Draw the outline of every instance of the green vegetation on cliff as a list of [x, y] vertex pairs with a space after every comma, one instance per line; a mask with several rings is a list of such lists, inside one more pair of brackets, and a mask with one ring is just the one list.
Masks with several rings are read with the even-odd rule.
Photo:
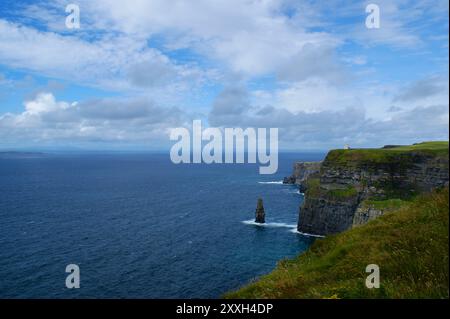
[[320, 179], [315, 177], [314, 178], [310, 177], [312, 178], [307, 179], [306, 184], [306, 196], [310, 197], [317, 196], [320, 194]]
[[[237, 291], [226, 294], [227, 298], [448, 298], [449, 250], [448, 240], [449, 232], [449, 192], [447, 188], [429, 194], [421, 195], [410, 202], [385, 203], [399, 208], [364, 225], [339, 234], [315, 241], [309, 250], [295, 259], [281, 261], [273, 272]], [[365, 271], [367, 264], [377, 264], [380, 268], [380, 289], [369, 289], [364, 285], [367, 275]]]
[[346, 186], [348, 187], [342, 188], [338, 188], [327, 191], [327, 196], [330, 198], [338, 200], [339, 199], [344, 199], [353, 197], [358, 195], [356, 188], [350, 185]]
[[320, 184], [320, 179], [315, 177], [308, 179], [306, 185], [306, 197], [317, 197], [321, 195], [326, 196], [331, 199], [338, 200], [353, 197], [358, 195], [358, 193], [354, 186], [348, 185], [344, 187], [326, 190], [325, 189], [321, 189]]
[[[403, 146], [394, 146], [385, 148], [373, 149], [353, 149], [345, 150], [343, 149], [333, 150], [328, 153], [326, 160], [329, 164], [352, 166], [357, 165], [384, 164], [395, 163], [399, 166], [408, 166], [414, 159], [417, 155], [439, 157], [448, 157], [449, 153], [449, 142], [445, 141], [436, 141], [432, 142], [426, 142]], [[402, 167], [396, 167], [397, 170]]]
[[364, 208], [371, 207], [375, 209], [382, 210], [388, 210], [397, 209], [406, 204], [408, 202], [406, 201], [401, 199], [395, 198], [391, 198], [393, 199], [379, 200], [366, 200], [361, 203], [361, 206]]
[[402, 146], [398, 146], [391, 148], [390, 149], [390, 150], [397, 151], [428, 151], [436, 153], [434, 154], [445, 153], [449, 154], [448, 153], [449, 146], [449, 142], [447, 141], [433, 141], [429, 142], [426, 142], [418, 143], [411, 145]]

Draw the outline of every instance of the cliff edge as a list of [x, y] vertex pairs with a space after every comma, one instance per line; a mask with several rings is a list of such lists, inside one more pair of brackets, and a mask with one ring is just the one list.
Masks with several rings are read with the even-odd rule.
[[[398, 207], [404, 202], [408, 202], [419, 194], [430, 191], [436, 188], [448, 186], [449, 177], [449, 163], [448, 142], [426, 142], [407, 146], [392, 146], [379, 149], [361, 149], [331, 150], [319, 167], [308, 164], [302, 166], [308, 170], [303, 173], [294, 170], [294, 175], [299, 177], [295, 182], [300, 184], [300, 188], [306, 190], [305, 199], [299, 213], [298, 232], [319, 235], [327, 235], [341, 232], [366, 223]], [[297, 168], [301, 171], [302, 165], [297, 163]]]

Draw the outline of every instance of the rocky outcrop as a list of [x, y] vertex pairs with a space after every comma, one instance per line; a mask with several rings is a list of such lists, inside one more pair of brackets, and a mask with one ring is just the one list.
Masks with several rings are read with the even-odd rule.
[[255, 214], [255, 222], [257, 223], [261, 223], [261, 224], [265, 223], [265, 213], [263, 205], [263, 200], [260, 198], [259, 197], [257, 204], [257, 206]]
[[[435, 188], [448, 185], [448, 147], [447, 152], [409, 151], [397, 151], [394, 146], [392, 149], [364, 150], [337, 150], [329, 152], [326, 158], [320, 167], [320, 172], [309, 174], [299, 182], [306, 186], [305, 201], [300, 209], [298, 227], [299, 232], [321, 235], [326, 235], [341, 232], [355, 226], [361, 225], [383, 214], [399, 201], [406, 200], [420, 193], [430, 191]], [[304, 176], [299, 171], [299, 180]]]
[[295, 184], [299, 186], [300, 192], [304, 193], [306, 190], [306, 182], [308, 178], [312, 175], [317, 174], [320, 170], [321, 162], [295, 162], [293, 169], [293, 174], [290, 176], [283, 179], [283, 184]]

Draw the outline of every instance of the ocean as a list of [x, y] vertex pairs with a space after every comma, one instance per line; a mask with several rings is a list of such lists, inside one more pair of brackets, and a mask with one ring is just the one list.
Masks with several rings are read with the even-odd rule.
[[[173, 164], [167, 153], [137, 154], [114, 153], [92, 154], [47, 154], [36, 156], [9, 156], [0, 160], [0, 298], [217, 298], [227, 291], [235, 289], [272, 270], [280, 259], [294, 257], [308, 248], [314, 239], [295, 232], [299, 208], [303, 198], [295, 186], [281, 184], [282, 177], [290, 175], [294, 161], [321, 160], [325, 154], [280, 154], [278, 172], [273, 175], [259, 175], [257, 164]], [[80, 289], [68, 289], [65, 285], [67, 264], [77, 264], [80, 268]], [[267, 225], [257, 226], [252, 223], [258, 197], [263, 198]]]

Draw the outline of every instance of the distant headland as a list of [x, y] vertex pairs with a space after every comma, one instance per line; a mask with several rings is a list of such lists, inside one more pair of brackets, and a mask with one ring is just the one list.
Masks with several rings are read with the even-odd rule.
[[42, 157], [46, 155], [45, 153], [39, 152], [31, 152], [13, 151], [0, 151], [0, 158], [4, 159], [7, 158], [33, 158]]

